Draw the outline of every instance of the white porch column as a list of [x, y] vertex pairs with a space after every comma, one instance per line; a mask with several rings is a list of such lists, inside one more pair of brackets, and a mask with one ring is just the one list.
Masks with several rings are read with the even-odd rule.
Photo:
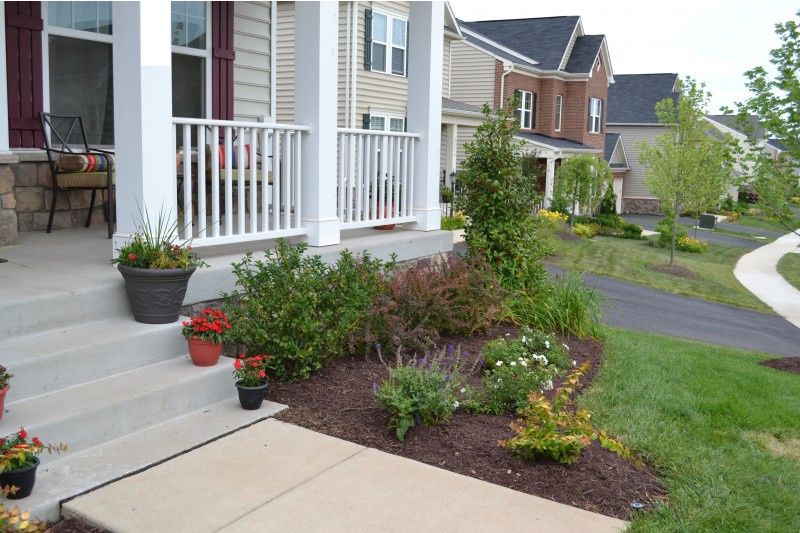
[[4, 2], [0, 2], [0, 42], [0, 154], [6, 154], [10, 153], [9, 142], [9, 128], [8, 109], [7, 86], [6, 53], [5, 22], [5, 17]]
[[555, 157], [548, 157], [546, 161], [545, 195], [543, 203], [544, 207], [547, 209], [551, 206], [553, 195], [554, 185], [554, 181]]
[[613, 176], [613, 191], [615, 195], [616, 209], [617, 214], [620, 214], [622, 211], [622, 197], [623, 191], [624, 177]]
[[115, 24], [113, 45], [116, 172], [116, 195], [117, 229], [113, 241], [116, 249], [135, 229], [135, 222], [146, 208], [152, 220], [163, 211], [170, 223], [176, 220], [177, 192], [173, 174], [175, 162], [172, 133], [171, 36], [170, 30], [171, 16], [170, 2], [114, 2], [114, 19], [122, 23]]
[[403, 226], [408, 229], [426, 231], [440, 229], [441, 215], [439, 204], [438, 170], [440, 158], [441, 112], [444, 10], [444, 3], [440, 1], [427, 2], [411, 2], [409, 20], [408, 75], [408, 132], [421, 132], [421, 138], [415, 146], [413, 207], [417, 222]]
[[304, 137], [301, 162], [302, 198], [302, 225], [308, 229], [308, 242], [310, 246], [321, 246], [334, 245], [340, 243], [340, 221], [336, 213], [337, 123], [338, 2], [295, 2], [296, 31], [295, 44], [295, 123], [310, 125], [311, 133]]
[[458, 124], [446, 124], [446, 147], [445, 156], [447, 180], [448, 185], [452, 185], [449, 177], [453, 172], [457, 171], [457, 148]]

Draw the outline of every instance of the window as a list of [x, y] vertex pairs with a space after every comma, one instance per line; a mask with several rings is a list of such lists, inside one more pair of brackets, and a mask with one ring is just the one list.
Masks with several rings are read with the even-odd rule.
[[519, 118], [520, 129], [535, 129], [535, 123], [534, 117], [535, 113], [535, 94], [528, 91], [520, 90], [516, 90], [515, 95], [518, 106], [515, 111], [515, 116]]
[[369, 51], [366, 66], [372, 71], [389, 73], [402, 76], [406, 75], [407, 22], [408, 21], [394, 16], [367, 10], [367, 22], [370, 26], [367, 36], [367, 44]]
[[[206, 3], [201, 1], [191, 2], [182, 2], [172, 1], [171, 5], [172, 71], [172, 99], [173, 117], [204, 118], [207, 114], [207, 78], [210, 40], [207, 22], [209, 18]], [[177, 144], [183, 145], [182, 132], [179, 128]]]
[[556, 95], [555, 123], [555, 131], [561, 131], [562, 125], [562, 108], [563, 100], [562, 95]]
[[112, 23], [112, 11], [111, 2], [48, 2], [46, 15], [47, 21], [47, 69], [49, 82], [46, 88], [49, 99], [49, 111], [54, 114], [80, 115], [83, 119], [89, 143], [99, 145], [114, 145], [113, 102]]
[[588, 131], [594, 133], [600, 133], [602, 123], [601, 119], [602, 115], [602, 100], [592, 97], [590, 101], [589, 118]]

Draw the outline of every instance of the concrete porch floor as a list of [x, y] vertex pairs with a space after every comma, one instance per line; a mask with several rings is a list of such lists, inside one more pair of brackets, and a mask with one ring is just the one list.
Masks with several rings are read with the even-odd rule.
[[[16, 302], [28, 301], [33, 298], [78, 292], [92, 288], [113, 285], [122, 290], [122, 278], [110, 262], [113, 255], [112, 241], [106, 238], [105, 225], [89, 228], [72, 228], [49, 233], [39, 232], [21, 233], [18, 244], [0, 249], [0, 257], [9, 261], [0, 265], [0, 301], [7, 310]], [[451, 252], [453, 245], [452, 232], [436, 231], [429, 232], [407, 231], [397, 228], [390, 231], [363, 229], [344, 231], [339, 245], [308, 249], [308, 253], [321, 255], [325, 261], [335, 261], [343, 250], [347, 249], [355, 253], [367, 251], [374, 257], [386, 259], [396, 252], [398, 261], [405, 261], [440, 253]], [[261, 251], [275, 246], [275, 239], [234, 245], [197, 249], [198, 253], [211, 267], [198, 269], [190, 281], [185, 305], [218, 298], [221, 292], [233, 290], [235, 281], [230, 264], [239, 261], [247, 250], [253, 250], [257, 257]], [[291, 238], [289, 242], [300, 243], [303, 238]]]

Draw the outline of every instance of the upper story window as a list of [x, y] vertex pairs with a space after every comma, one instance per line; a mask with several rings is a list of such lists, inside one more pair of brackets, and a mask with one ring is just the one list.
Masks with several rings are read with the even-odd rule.
[[89, 143], [96, 145], [114, 145], [113, 75], [112, 48], [112, 2], [47, 2], [45, 13], [46, 47], [43, 47], [43, 61], [47, 78], [43, 86], [44, 98], [50, 112], [57, 115], [82, 116]]
[[517, 107], [515, 110], [515, 116], [518, 117], [519, 123], [521, 129], [535, 129], [535, 103], [536, 95], [532, 92], [521, 90], [515, 90], [515, 98], [517, 102]]
[[561, 131], [562, 127], [562, 111], [563, 99], [562, 95], [556, 95], [555, 120], [555, 131]]
[[[208, 113], [207, 105], [210, 89], [208, 82], [210, 69], [209, 36], [210, 3], [199, 1], [172, 1], [171, 6], [172, 74], [172, 87], [173, 117], [204, 118]], [[183, 145], [182, 132], [178, 129], [178, 144]]]
[[389, 73], [396, 75], [405, 76], [407, 72], [407, 20], [403, 19], [398, 16], [367, 10], [366, 15], [367, 32], [366, 41], [365, 68], [373, 71]]
[[602, 128], [602, 99], [592, 97], [590, 100], [590, 104], [588, 124], [588, 131], [594, 133], [600, 133]]

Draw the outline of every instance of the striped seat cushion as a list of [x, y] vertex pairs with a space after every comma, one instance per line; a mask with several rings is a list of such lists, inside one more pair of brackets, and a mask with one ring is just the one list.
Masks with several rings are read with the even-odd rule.
[[56, 162], [56, 166], [60, 171], [72, 173], [89, 173], [106, 172], [110, 166], [114, 164], [113, 156], [104, 154], [63, 154]]
[[[226, 153], [223, 145], [221, 144], [217, 146], [219, 158], [219, 164], [220, 168], [225, 168], [226, 164]], [[231, 153], [231, 168], [235, 169], [239, 168], [238, 163], [238, 146], [233, 146]], [[244, 168], [250, 168], [250, 151], [251, 149], [249, 144], [245, 144], [245, 157]], [[211, 168], [211, 154], [212, 146], [206, 143], [206, 167]]]

